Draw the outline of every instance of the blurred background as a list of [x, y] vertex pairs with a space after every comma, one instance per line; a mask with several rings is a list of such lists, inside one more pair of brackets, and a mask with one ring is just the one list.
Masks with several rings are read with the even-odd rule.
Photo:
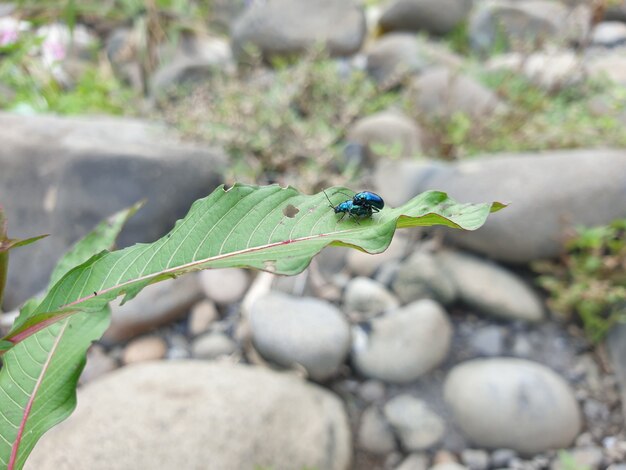
[[43, 289], [60, 254], [104, 217], [145, 198], [148, 202], [122, 233], [119, 246], [158, 239], [187, 211], [192, 202], [225, 182], [278, 183], [312, 193], [336, 184], [375, 191], [393, 207], [428, 189], [444, 190], [460, 202], [509, 202], [476, 233], [447, 230], [402, 230], [385, 253], [373, 256], [345, 249], [324, 250], [303, 274], [288, 278], [235, 269], [211, 271], [152, 286], [127, 305], [114, 307], [112, 324], [102, 341], [92, 347], [80, 382], [78, 411], [38, 442], [26, 469], [197, 469], [626, 470], [626, 444], [623, 403], [626, 386], [626, 238], [626, 4], [625, 0], [25, 0], [0, 3], [0, 196], [13, 238], [50, 233], [48, 239], [13, 253], [0, 327], [8, 329], [23, 301]]

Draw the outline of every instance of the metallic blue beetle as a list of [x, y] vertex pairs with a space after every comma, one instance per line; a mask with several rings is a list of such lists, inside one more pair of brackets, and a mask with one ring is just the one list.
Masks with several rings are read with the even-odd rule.
[[324, 193], [327, 198], [329, 202], [329, 206], [333, 209], [336, 214], [341, 213], [343, 214], [339, 220], [340, 221], [344, 218], [346, 214], [351, 218], [353, 218], [358, 224], [357, 218], [364, 218], [371, 217], [373, 211], [371, 206], [367, 205], [361, 205], [355, 204], [353, 200], [347, 200], [341, 203], [336, 206], [333, 206], [332, 202], [324, 190]]
[[363, 191], [354, 195], [352, 200], [353, 204], [358, 205], [364, 207], [370, 207], [374, 212], [378, 212], [384, 208], [384, 202], [382, 198], [378, 195], [372, 192], [367, 191]]

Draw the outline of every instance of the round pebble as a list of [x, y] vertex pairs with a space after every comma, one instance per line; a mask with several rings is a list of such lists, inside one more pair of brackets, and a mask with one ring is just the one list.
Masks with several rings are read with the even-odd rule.
[[193, 337], [208, 330], [211, 324], [217, 320], [219, 316], [217, 309], [214, 303], [208, 300], [204, 300], [194, 305], [191, 311], [188, 324], [189, 332]]
[[195, 339], [192, 345], [192, 356], [199, 359], [214, 359], [220, 356], [232, 354], [237, 350], [237, 344], [229, 337], [221, 333], [210, 333], [201, 336]]
[[125, 348], [122, 355], [122, 362], [125, 364], [130, 364], [140, 362], [160, 359], [164, 358], [167, 352], [167, 344], [163, 338], [156, 336], [145, 336], [131, 341]]
[[350, 345], [350, 328], [342, 313], [334, 306], [328, 302], [312, 298], [293, 297], [281, 293], [273, 292], [255, 302], [251, 307], [250, 322], [252, 338], [255, 347], [263, 357], [287, 368], [298, 364], [305, 368], [314, 380], [324, 380], [336, 374], [347, 355]]
[[370, 453], [377, 455], [385, 455], [396, 450], [396, 442], [393, 432], [385, 418], [378, 408], [374, 406], [370, 406], [362, 413], [358, 434], [358, 443], [360, 448]]
[[200, 273], [200, 280], [202, 288], [206, 296], [218, 304], [224, 305], [236, 302], [241, 300], [247, 289], [249, 284], [249, 276], [246, 270], [238, 268], [231, 268], [227, 269], [213, 269], [205, 270]]
[[471, 442], [479, 446], [489, 448], [510, 448], [524, 455], [532, 455], [551, 449], [568, 447], [581, 430], [581, 414], [572, 390], [564, 380], [550, 369], [540, 364], [521, 359], [499, 358], [468, 361], [453, 368], [445, 381], [444, 394], [458, 425]]
[[349, 314], [356, 314], [360, 320], [366, 320], [386, 311], [395, 309], [399, 307], [399, 302], [383, 285], [367, 277], [356, 277], [349, 282], [344, 293], [344, 311]]
[[440, 305], [430, 299], [424, 299], [388, 313], [371, 321], [369, 328], [365, 329], [358, 326], [353, 328], [352, 360], [358, 371], [366, 377], [393, 383], [406, 383], [414, 380], [431, 370], [442, 362], [448, 353], [452, 332], [452, 327], [445, 311]]
[[411, 451], [425, 450], [431, 447], [439, 441], [443, 437], [445, 430], [445, 423], [436, 413], [432, 411], [424, 401], [408, 395], [404, 394], [396, 397], [389, 401], [384, 407], [384, 415], [398, 437], [404, 449]]

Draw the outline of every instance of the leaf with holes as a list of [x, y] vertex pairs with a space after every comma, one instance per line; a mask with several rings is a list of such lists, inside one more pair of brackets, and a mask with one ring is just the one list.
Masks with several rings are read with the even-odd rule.
[[[39, 304], [20, 315], [12, 329], [0, 344], [12, 362], [26, 358], [34, 368], [51, 367], [31, 349], [24, 350], [23, 344], [42, 343], [42, 351], [66, 349], [59, 353], [56, 372], [42, 381], [22, 363], [6, 369], [13, 374], [21, 364], [23, 374], [6, 379], [16, 400], [17, 416], [9, 415], [0, 426], [0, 433], [9, 443], [14, 442], [16, 429], [27, 417], [25, 428], [32, 432], [21, 434], [23, 441], [18, 450], [17, 459], [22, 463], [41, 433], [61, 419], [67, 413], [57, 413], [48, 401], [62, 400], [62, 379], [61, 362], [70, 357], [76, 362], [75, 349], [80, 349], [102, 332], [97, 317], [110, 301], [123, 295], [126, 302], [148, 285], [189, 272], [210, 268], [247, 267], [283, 274], [297, 274], [307, 267], [313, 256], [328, 245], [348, 246], [372, 253], [380, 253], [387, 248], [397, 227], [441, 225], [468, 230], [477, 229], [484, 223], [489, 214], [505, 206], [499, 203], [459, 204], [442, 192], [432, 191], [421, 194], [397, 209], [387, 207], [370, 217], [357, 220], [349, 217], [340, 218], [329, 206], [326, 194], [302, 195], [292, 187], [236, 185], [228, 190], [219, 188], [206, 198], [196, 201], [185, 218], [177, 222], [172, 231], [152, 244], [140, 244], [115, 252], [101, 252], [68, 272], [58, 280]], [[349, 190], [345, 188], [332, 188], [326, 192], [335, 205], [345, 200]], [[24, 395], [36, 385], [41, 393], [24, 405]], [[76, 328], [69, 328], [76, 317], [81, 320], [81, 335], [72, 334]], [[0, 458], [9, 459], [5, 449], [0, 447]]]
[[[99, 339], [109, 324], [110, 313], [107, 305], [99, 311], [74, 315], [38, 331], [10, 349], [3, 357], [3, 366], [0, 372], [0, 468], [16, 469], [22, 467], [26, 458], [41, 435], [52, 426], [66, 418], [74, 409], [76, 400], [75, 391], [77, 381], [85, 362], [85, 354], [92, 341]], [[111, 247], [125, 222], [140, 206], [135, 206], [114, 216], [108, 221], [102, 223], [91, 233], [79, 242], [61, 259], [52, 275], [51, 284], [62, 277], [68, 270], [84, 262], [94, 254]], [[20, 315], [27, 316], [36, 308], [36, 301], [32, 301], [29, 308], [24, 308]]]

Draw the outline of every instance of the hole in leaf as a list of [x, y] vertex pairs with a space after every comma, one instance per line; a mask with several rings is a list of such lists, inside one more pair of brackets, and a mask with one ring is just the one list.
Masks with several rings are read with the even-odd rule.
[[299, 211], [300, 210], [291, 204], [288, 204], [283, 210], [283, 214], [288, 217], [291, 218], [295, 217], [296, 215]]

